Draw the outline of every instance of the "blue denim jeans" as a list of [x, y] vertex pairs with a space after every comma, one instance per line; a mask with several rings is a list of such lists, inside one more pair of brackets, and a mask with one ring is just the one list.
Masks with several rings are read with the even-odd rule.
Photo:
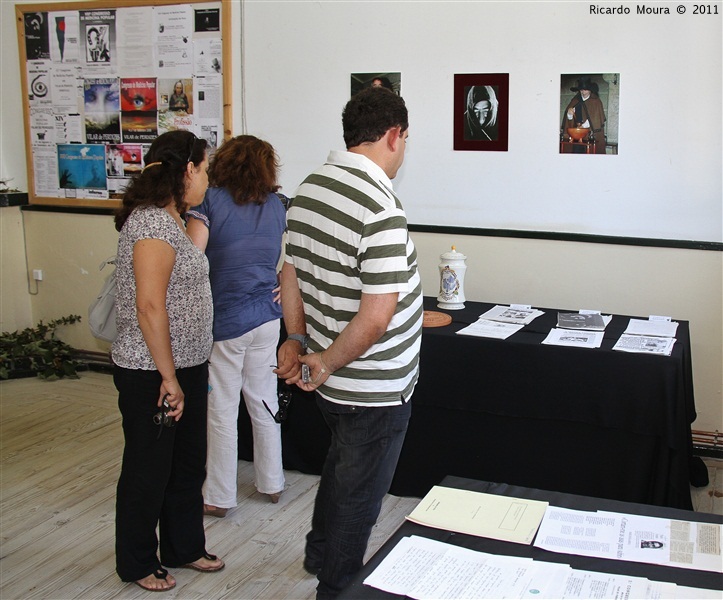
[[369, 537], [380, 511], [383, 498], [388, 491], [396, 468], [411, 412], [411, 404], [408, 400], [403, 405], [387, 407], [362, 407], [341, 405], [324, 400], [317, 393], [317, 403], [332, 433], [331, 444], [325, 461], [315, 502], [311, 531], [307, 534], [306, 551], [306, 564], [322, 569], [318, 575], [317, 600], [333, 599], [361, 568]]

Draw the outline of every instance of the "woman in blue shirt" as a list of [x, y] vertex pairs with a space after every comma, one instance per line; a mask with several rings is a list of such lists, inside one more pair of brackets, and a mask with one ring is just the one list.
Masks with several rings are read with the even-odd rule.
[[208, 437], [207, 477], [203, 489], [205, 514], [222, 517], [236, 505], [238, 448], [237, 421], [241, 391], [252, 423], [256, 489], [277, 503], [285, 483], [282, 462], [280, 425], [272, 416], [278, 412], [277, 378], [273, 371], [280, 328], [281, 308], [279, 304], [277, 268], [280, 259], [285, 222], [285, 206], [277, 193], [278, 158], [270, 144], [253, 136], [243, 135], [226, 141], [213, 157], [209, 169], [209, 188], [202, 204], [187, 212], [187, 231], [196, 246], [205, 251], [209, 261], [214, 313], [213, 328], [213, 348], [209, 362]]

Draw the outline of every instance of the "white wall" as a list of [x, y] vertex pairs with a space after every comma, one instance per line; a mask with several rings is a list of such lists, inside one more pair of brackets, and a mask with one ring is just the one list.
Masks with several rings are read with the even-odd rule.
[[[288, 194], [331, 148], [341, 148], [340, 112], [350, 92], [350, 72], [401, 71], [401, 90], [410, 111], [410, 140], [407, 159], [396, 183], [411, 222], [421, 224], [602, 234], [637, 237], [723, 241], [721, 81], [721, 16], [692, 15], [693, 3], [687, 3], [686, 15], [678, 15], [672, 3], [652, 3], [669, 8], [674, 14], [637, 16], [634, 3], [621, 3], [632, 8], [631, 15], [590, 15], [588, 2], [293, 2], [269, 1], [245, 3], [245, 99], [249, 132], [269, 138], [279, 150], [285, 163], [283, 182]], [[560, 76], [564, 73], [620, 73], [619, 156], [559, 155]], [[457, 73], [510, 73], [509, 152], [453, 151], [453, 76]]]
[[[698, 429], [723, 431], [723, 252], [635, 247], [523, 239], [414, 233], [425, 294], [437, 295], [439, 255], [453, 245], [469, 256], [466, 281], [467, 299], [502, 303], [515, 302], [558, 308], [596, 308], [608, 312], [642, 315], [665, 314], [690, 321]], [[421, 177], [410, 168], [425, 146], [451, 147], [451, 137], [441, 131], [442, 125], [415, 117], [427, 102], [414, 95], [435, 96], [428, 86], [415, 89], [405, 72], [454, 72], [446, 58], [438, 56], [436, 48], [456, 41], [444, 26], [433, 37], [425, 27], [427, 50], [415, 57], [400, 49], [418, 40], [408, 26], [392, 27], [385, 16], [390, 7], [383, 3], [366, 3], [364, 11], [353, 5], [339, 15], [344, 3], [304, 3], [320, 18], [325, 30], [331, 29], [332, 15], [340, 32], [328, 37], [303, 27], [313, 49], [332, 55], [320, 66], [311, 59], [297, 59], [292, 41], [277, 33], [298, 16], [292, 3], [265, 2], [245, 5], [247, 29], [258, 31], [246, 39], [246, 116], [249, 132], [270, 140], [281, 153], [285, 191], [291, 195], [300, 179], [324, 160], [329, 149], [341, 147], [340, 111], [346, 101], [350, 71], [402, 70], [402, 94], [411, 94], [412, 137], [408, 160], [396, 185], [404, 204], [414, 206], [417, 195], [408, 186]], [[86, 315], [88, 305], [104, 277], [96, 270], [99, 263], [114, 252], [117, 236], [110, 217], [26, 211], [22, 220], [16, 208], [1, 208], [0, 212], [1, 256], [0, 323], [6, 331], [72, 313]], [[21, 188], [26, 177], [22, 142], [22, 125], [13, 4], [0, 1], [1, 28], [0, 95], [0, 175], [12, 174]], [[234, 133], [241, 133], [242, 117], [240, 62], [240, 3], [234, 2], [232, 13], [234, 28]], [[513, 159], [521, 152], [512, 148], [505, 159], [520, 179], [519, 187], [529, 196], [535, 195], [541, 168], [535, 155], [524, 165]], [[62, 338], [79, 348], [104, 351], [108, 346], [90, 337], [85, 322], [64, 328]], [[22, 231], [23, 219], [30, 269], [43, 268], [46, 277], [35, 297], [27, 293]], [[375, 51], [365, 54], [359, 44], [372, 27], [389, 37], [384, 56]], [[442, 197], [444, 210], [461, 216], [474, 209], [465, 198]], [[283, 85], [288, 61], [308, 75], [297, 85]], [[345, 64], [329, 49], [359, 47], [354, 59]], [[469, 72], [497, 70], [478, 62], [474, 55], [462, 57]], [[428, 181], [445, 179], [448, 169], [432, 164], [424, 175]], [[608, 71], [608, 64], [574, 64], [570, 70]], [[487, 166], [491, 153], [475, 153], [486, 174], [493, 173], [500, 165]], [[531, 51], [523, 44], [510, 57], [522, 62]], [[691, 193], [689, 213], [706, 208]], [[646, 159], [632, 156], [625, 158], [643, 170]], [[449, 3], [458, 10], [471, 8], [465, 3]], [[513, 204], [518, 198], [511, 194], [500, 200]], [[418, 6], [420, 14], [428, 14], [426, 4]], [[427, 17], [440, 23], [439, 13]], [[628, 217], [634, 227], [635, 210]]]

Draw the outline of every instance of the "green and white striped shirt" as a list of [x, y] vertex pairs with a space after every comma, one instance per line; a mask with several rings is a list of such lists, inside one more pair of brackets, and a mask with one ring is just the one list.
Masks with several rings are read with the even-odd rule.
[[343, 404], [388, 406], [401, 404], [410, 398], [418, 377], [423, 310], [421, 282], [417, 267], [416, 250], [408, 234], [406, 215], [392, 188], [392, 183], [381, 168], [365, 156], [355, 153], [332, 151], [324, 165], [305, 180], [298, 189], [288, 213], [288, 240], [285, 260], [295, 267], [303, 302], [310, 350], [317, 352], [328, 348], [359, 310], [361, 294], [399, 293], [398, 306], [385, 334], [359, 358], [334, 372], [317, 391], [327, 400]]

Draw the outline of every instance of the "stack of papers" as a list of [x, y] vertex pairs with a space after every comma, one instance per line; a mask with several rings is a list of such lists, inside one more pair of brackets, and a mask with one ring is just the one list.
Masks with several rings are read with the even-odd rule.
[[550, 345], [569, 346], [588, 348], [598, 348], [602, 345], [604, 329], [612, 319], [612, 315], [601, 315], [598, 311], [582, 310], [577, 313], [558, 313], [557, 328], [553, 328], [542, 343]]
[[528, 558], [483, 553], [417, 536], [409, 536], [401, 539], [370, 576], [364, 580], [364, 584], [395, 594], [421, 600], [451, 599], [516, 598], [556, 599], [571, 598], [614, 598], [619, 600], [677, 598], [701, 598], [720, 599], [720, 591], [677, 586], [673, 583], [652, 581], [647, 578], [572, 569], [569, 565], [539, 561]]
[[458, 331], [457, 334], [500, 339], [506, 339], [543, 314], [543, 312], [528, 306], [518, 305], [505, 306], [497, 305], [479, 317], [478, 321]]
[[678, 323], [663, 318], [647, 320], [637, 319], [630, 319], [628, 326], [612, 349], [627, 352], [646, 353], [670, 356], [676, 340], [675, 336], [677, 329]]

